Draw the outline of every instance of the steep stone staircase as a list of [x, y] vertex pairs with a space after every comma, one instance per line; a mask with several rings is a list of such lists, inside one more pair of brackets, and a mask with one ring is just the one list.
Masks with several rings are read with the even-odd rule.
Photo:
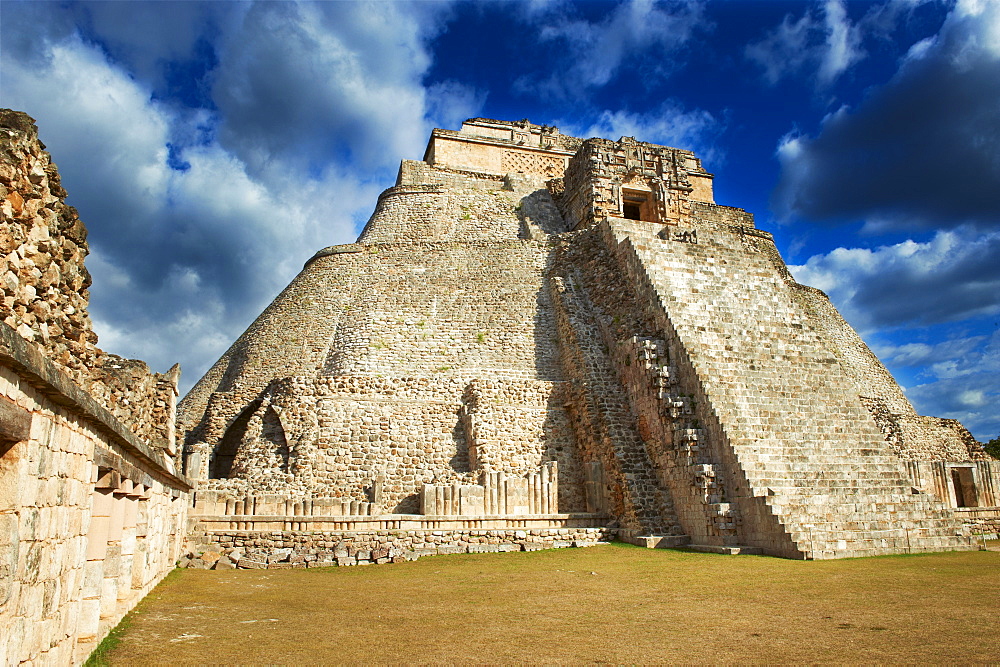
[[602, 342], [586, 295], [570, 277], [554, 278], [551, 289], [559, 327], [563, 361], [567, 375], [577, 388], [576, 407], [588, 436], [581, 445], [592, 447], [591, 457], [603, 463], [605, 474], [613, 481], [612, 488], [620, 490], [620, 496], [611, 500], [622, 523], [623, 537], [636, 539], [650, 546], [680, 546], [690, 541], [679, 524], [669, 496], [658, 482], [648, 452], [635, 427], [626, 396], [617, 381], [606, 350], [602, 349]]
[[791, 287], [768, 255], [758, 251], [738, 232], [719, 229], [700, 229], [697, 243], [663, 240], [648, 225], [645, 230], [636, 225], [619, 235], [619, 256], [647, 277], [670, 324], [683, 343], [714, 416], [720, 424], [753, 497], [763, 501], [784, 531], [784, 535], [750, 535], [748, 541], [779, 551], [783, 540], [805, 559], [975, 548], [963, 534], [960, 522], [941, 502], [912, 488], [902, 462], [894, 456], [852, 389], [851, 382], [790, 294]]

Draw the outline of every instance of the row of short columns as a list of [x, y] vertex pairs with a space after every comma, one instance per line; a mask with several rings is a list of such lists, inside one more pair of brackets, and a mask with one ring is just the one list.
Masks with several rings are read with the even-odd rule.
[[99, 470], [93, 493], [90, 528], [88, 534], [78, 640], [80, 644], [79, 657], [84, 660], [94, 644], [118, 619], [120, 609], [130, 607], [131, 597], [141, 593], [145, 581], [144, 545], [145, 531], [140, 537], [138, 528], [144, 502], [149, 499], [149, 490], [127, 479], [122, 480], [114, 471]]

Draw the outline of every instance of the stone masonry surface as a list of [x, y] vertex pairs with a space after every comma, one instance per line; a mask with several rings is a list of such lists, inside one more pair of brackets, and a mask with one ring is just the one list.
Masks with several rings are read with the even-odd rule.
[[[187, 474], [200, 481], [195, 503], [201, 542], [236, 550], [234, 526], [259, 549], [262, 530], [338, 526], [336, 545], [369, 544], [371, 522], [426, 531], [428, 521], [449, 520], [441, 535], [468, 549], [467, 529], [499, 530], [529, 509], [529, 522], [582, 521], [638, 543], [752, 549], [793, 558], [822, 558], [972, 547], [967, 530], [995, 515], [997, 466], [958, 422], [917, 415], [892, 377], [820, 291], [795, 283], [770, 238], [745, 211], [714, 203], [711, 176], [692, 152], [644, 143], [633, 138], [580, 140], [547, 126], [479, 118], [467, 120], [459, 131], [433, 130], [423, 161], [402, 161], [396, 185], [383, 193], [357, 243], [323, 248], [179, 405]], [[281, 549], [318, 559], [315, 545], [297, 533], [283, 536]], [[404, 541], [393, 546], [402, 554], [422, 549]]]
[[173, 444], [177, 369], [166, 375], [151, 374], [143, 362], [122, 359], [98, 350], [87, 312], [86, 230], [73, 209], [65, 204], [58, 173], [40, 143], [32, 120], [22, 113], [0, 109], [0, 255], [3, 259], [3, 298], [0, 337], [0, 664], [77, 664], [85, 660], [98, 641], [175, 565], [186, 535], [190, 484], [175, 472]]
[[174, 455], [174, 431], [164, 427], [172, 419], [179, 377], [179, 366], [164, 374], [154, 374], [143, 361], [125, 359], [99, 350], [88, 312], [90, 276], [83, 262], [88, 252], [87, 231], [74, 208], [64, 203], [66, 193], [60, 184], [59, 173], [39, 140], [33, 120], [24, 113], [0, 109], [0, 288], [2, 292], [0, 318], [26, 339], [40, 343], [49, 357], [139, 436]]

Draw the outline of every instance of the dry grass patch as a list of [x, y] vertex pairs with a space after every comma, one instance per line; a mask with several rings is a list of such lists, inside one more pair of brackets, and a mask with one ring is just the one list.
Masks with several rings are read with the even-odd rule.
[[810, 562], [746, 556], [734, 557], [613, 545], [601, 547], [525, 553], [442, 556], [391, 566], [269, 571], [184, 571], [160, 585], [138, 608], [117, 646], [106, 655], [111, 664], [192, 663], [254, 664], [408, 662], [574, 662], [648, 663], [657, 662], [991, 662], [1000, 654], [996, 617], [1000, 607], [1000, 552], [970, 552]]

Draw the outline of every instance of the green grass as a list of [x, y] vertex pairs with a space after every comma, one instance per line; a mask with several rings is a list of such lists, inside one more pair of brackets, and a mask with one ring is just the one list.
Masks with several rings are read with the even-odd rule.
[[466, 663], [861, 662], [990, 662], [1000, 654], [995, 618], [1000, 609], [1000, 552], [969, 552], [808, 562], [749, 556], [736, 557], [667, 550], [653, 550], [617, 545], [523, 553], [427, 557], [415, 562], [384, 566], [301, 570], [182, 571], [159, 586], [141, 606], [106, 657], [110, 664], [217, 663], [238, 664], [450, 662]]
[[[84, 663], [84, 667], [107, 667], [111, 665], [110, 656], [118, 646], [122, 638], [129, 630], [135, 617], [142, 614], [147, 606], [155, 599], [154, 594], [145, 598], [114, 627], [95, 648]], [[159, 587], [168, 586], [171, 581], [179, 577], [182, 570], [176, 569], [169, 572], [160, 583]]]

